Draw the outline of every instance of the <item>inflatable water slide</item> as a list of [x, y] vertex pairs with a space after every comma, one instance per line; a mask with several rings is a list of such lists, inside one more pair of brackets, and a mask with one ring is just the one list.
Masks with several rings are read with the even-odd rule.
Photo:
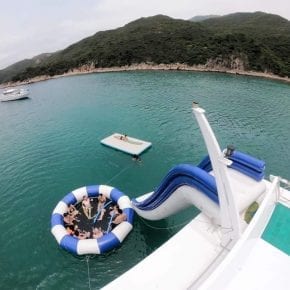
[[[198, 166], [194, 166], [189, 164], [181, 164], [176, 166], [171, 169], [154, 192], [149, 193], [132, 200], [132, 205], [138, 215], [149, 220], [160, 220], [176, 213], [183, 209], [193, 205], [218, 223], [220, 218], [219, 205], [219, 201], [216, 182], [213, 174], [211, 162], [209, 156], [206, 156]], [[238, 151], [233, 151], [228, 158], [233, 162], [228, 168], [228, 173], [230, 174], [233, 187], [238, 191], [236, 196], [239, 212], [244, 211], [248, 205], [260, 195], [265, 190], [264, 185], [261, 181], [264, 176], [265, 162]], [[243, 187], [238, 185], [243, 183]]]

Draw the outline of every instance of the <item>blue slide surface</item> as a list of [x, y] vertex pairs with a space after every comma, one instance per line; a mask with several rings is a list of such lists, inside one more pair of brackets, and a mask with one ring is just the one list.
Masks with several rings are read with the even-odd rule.
[[217, 204], [219, 203], [216, 184], [214, 177], [204, 170], [198, 167], [187, 164], [181, 164], [172, 168], [163, 180], [159, 186], [150, 197], [143, 201], [139, 203], [135, 198], [132, 201], [135, 207], [141, 210], [152, 210], [156, 208], [162, 204], [166, 200], [167, 200], [174, 191], [181, 186], [185, 185], [193, 187], [202, 192]]
[[[208, 197], [217, 204], [219, 204], [216, 182], [214, 177], [208, 173], [212, 170], [211, 162], [209, 156], [206, 156], [197, 167], [189, 164], [181, 164], [172, 168], [162, 181], [158, 188], [155, 190], [151, 196], [144, 200], [139, 202], [135, 199], [132, 200], [133, 205], [140, 210], [147, 211], [153, 210], [160, 206], [165, 201], [181, 186], [186, 185], [194, 188], [205, 194]], [[259, 181], [263, 179], [265, 171], [265, 162], [249, 155], [235, 150], [231, 155], [226, 157], [233, 162], [229, 167], [238, 171], [252, 178], [257, 181]]]
[[[227, 157], [228, 159], [232, 161], [232, 163], [229, 167], [238, 171], [252, 178], [257, 181], [259, 181], [263, 179], [265, 174], [265, 162], [247, 154], [243, 153], [239, 151], [234, 151], [231, 155]], [[210, 159], [208, 155], [199, 163], [198, 167], [208, 172], [212, 171], [212, 167]]]

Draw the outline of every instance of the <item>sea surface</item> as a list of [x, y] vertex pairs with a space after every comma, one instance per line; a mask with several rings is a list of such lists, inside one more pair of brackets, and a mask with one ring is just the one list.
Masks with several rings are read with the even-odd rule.
[[[260, 78], [212, 73], [161, 71], [136, 72], [100, 73], [55, 79], [29, 85], [30, 99], [14, 102], [0, 103], [0, 232], [0, 289], [90, 289], [98, 289], [124, 272], [148, 255], [178, 231], [199, 212], [193, 207], [162, 221], [150, 222], [136, 217], [133, 230], [119, 249], [103, 255], [77, 258], [61, 249], [50, 232], [50, 216], [58, 201], [72, 190], [86, 185], [107, 184], [116, 187], [131, 198], [154, 190], [172, 166], [181, 163], [197, 164], [207, 153], [196, 122], [191, 113], [192, 101], [197, 101], [205, 110], [222, 148], [233, 143], [238, 150], [249, 153], [267, 162], [267, 175], [274, 174], [290, 179], [290, 84]], [[101, 145], [99, 140], [115, 132], [119, 132], [151, 142], [153, 146], [141, 156], [142, 162], [134, 162], [129, 155]]]

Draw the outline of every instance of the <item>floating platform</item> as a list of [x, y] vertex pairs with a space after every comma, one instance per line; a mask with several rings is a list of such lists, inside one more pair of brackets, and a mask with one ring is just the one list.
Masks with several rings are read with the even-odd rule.
[[115, 133], [110, 136], [103, 139], [101, 141], [102, 144], [118, 150], [132, 155], [139, 155], [152, 146], [152, 143], [138, 139], [131, 137], [119, 133]]
[[[93, 185], [82, 187], [74, 190], [66, 195], [57, 205], [54, 210], [51, 217], [51, 231], [60, 246], [64, 249], [74, 254], [80, 255], [95, 254], [102, 254], [119, 246], [133, 228], [134, 211], [131, 205], [130, 199], [117, 189], [106, 185]], [[72, 222], [73, 229], [72, 232], [68, 232], [64, 219], [64, 214], [69, 212], [70, 205], [74, 205], [79, 211], [76, 220]], [[109, 204], [117, 206], [122, 210], [126, 217], [122, 222], [112, 227], [113, 221], [115, 214], [110, 215], [111, 211], [108, 207]], [[82, 208], [82, 202], [86, 196], [90, 199], [91, 213], [87, 215]], [[106, 198], [106, 202], [99, 213], [97, 209], [98, 203], [97, 199], [101, 193]], [[99, 237], [94, 237], [93, 232], [97, 228], [101, 232]], [[80, 234], [84, 229], [88, 235], [87, 238], [80, 238]], [[104, 215], [99, 219], [102, 210]]]

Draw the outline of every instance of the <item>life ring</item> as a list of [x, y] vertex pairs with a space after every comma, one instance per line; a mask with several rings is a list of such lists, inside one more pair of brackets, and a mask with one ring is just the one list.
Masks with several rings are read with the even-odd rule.
[[[93, 185], [79, 188], [69, 193], [58, 203], [53, 212], [51, 218], [51, 231], [60, 246], [64, 249], [74, 254], [80, 255], [89, 254], [101, 254], [111, 250], [119, 246], [133, 228], [134, 211], [131, 205], [130, 199], [117, 189], [106, 185]], [[101, 237], [96, 239], [90, 238], [81, 240], [69, 234], [64, 226], [64, 213], [68, 212], [68, 209], [71, 204], [75, 205], [81, 202], [84, 196], [91, 198], [95, 198], [99, 196], [101, 193], [108, 199], [117, 204], [122, 211], [126, 214], [126, 220], [117, 225], [114, 229], [106, 233]]]

